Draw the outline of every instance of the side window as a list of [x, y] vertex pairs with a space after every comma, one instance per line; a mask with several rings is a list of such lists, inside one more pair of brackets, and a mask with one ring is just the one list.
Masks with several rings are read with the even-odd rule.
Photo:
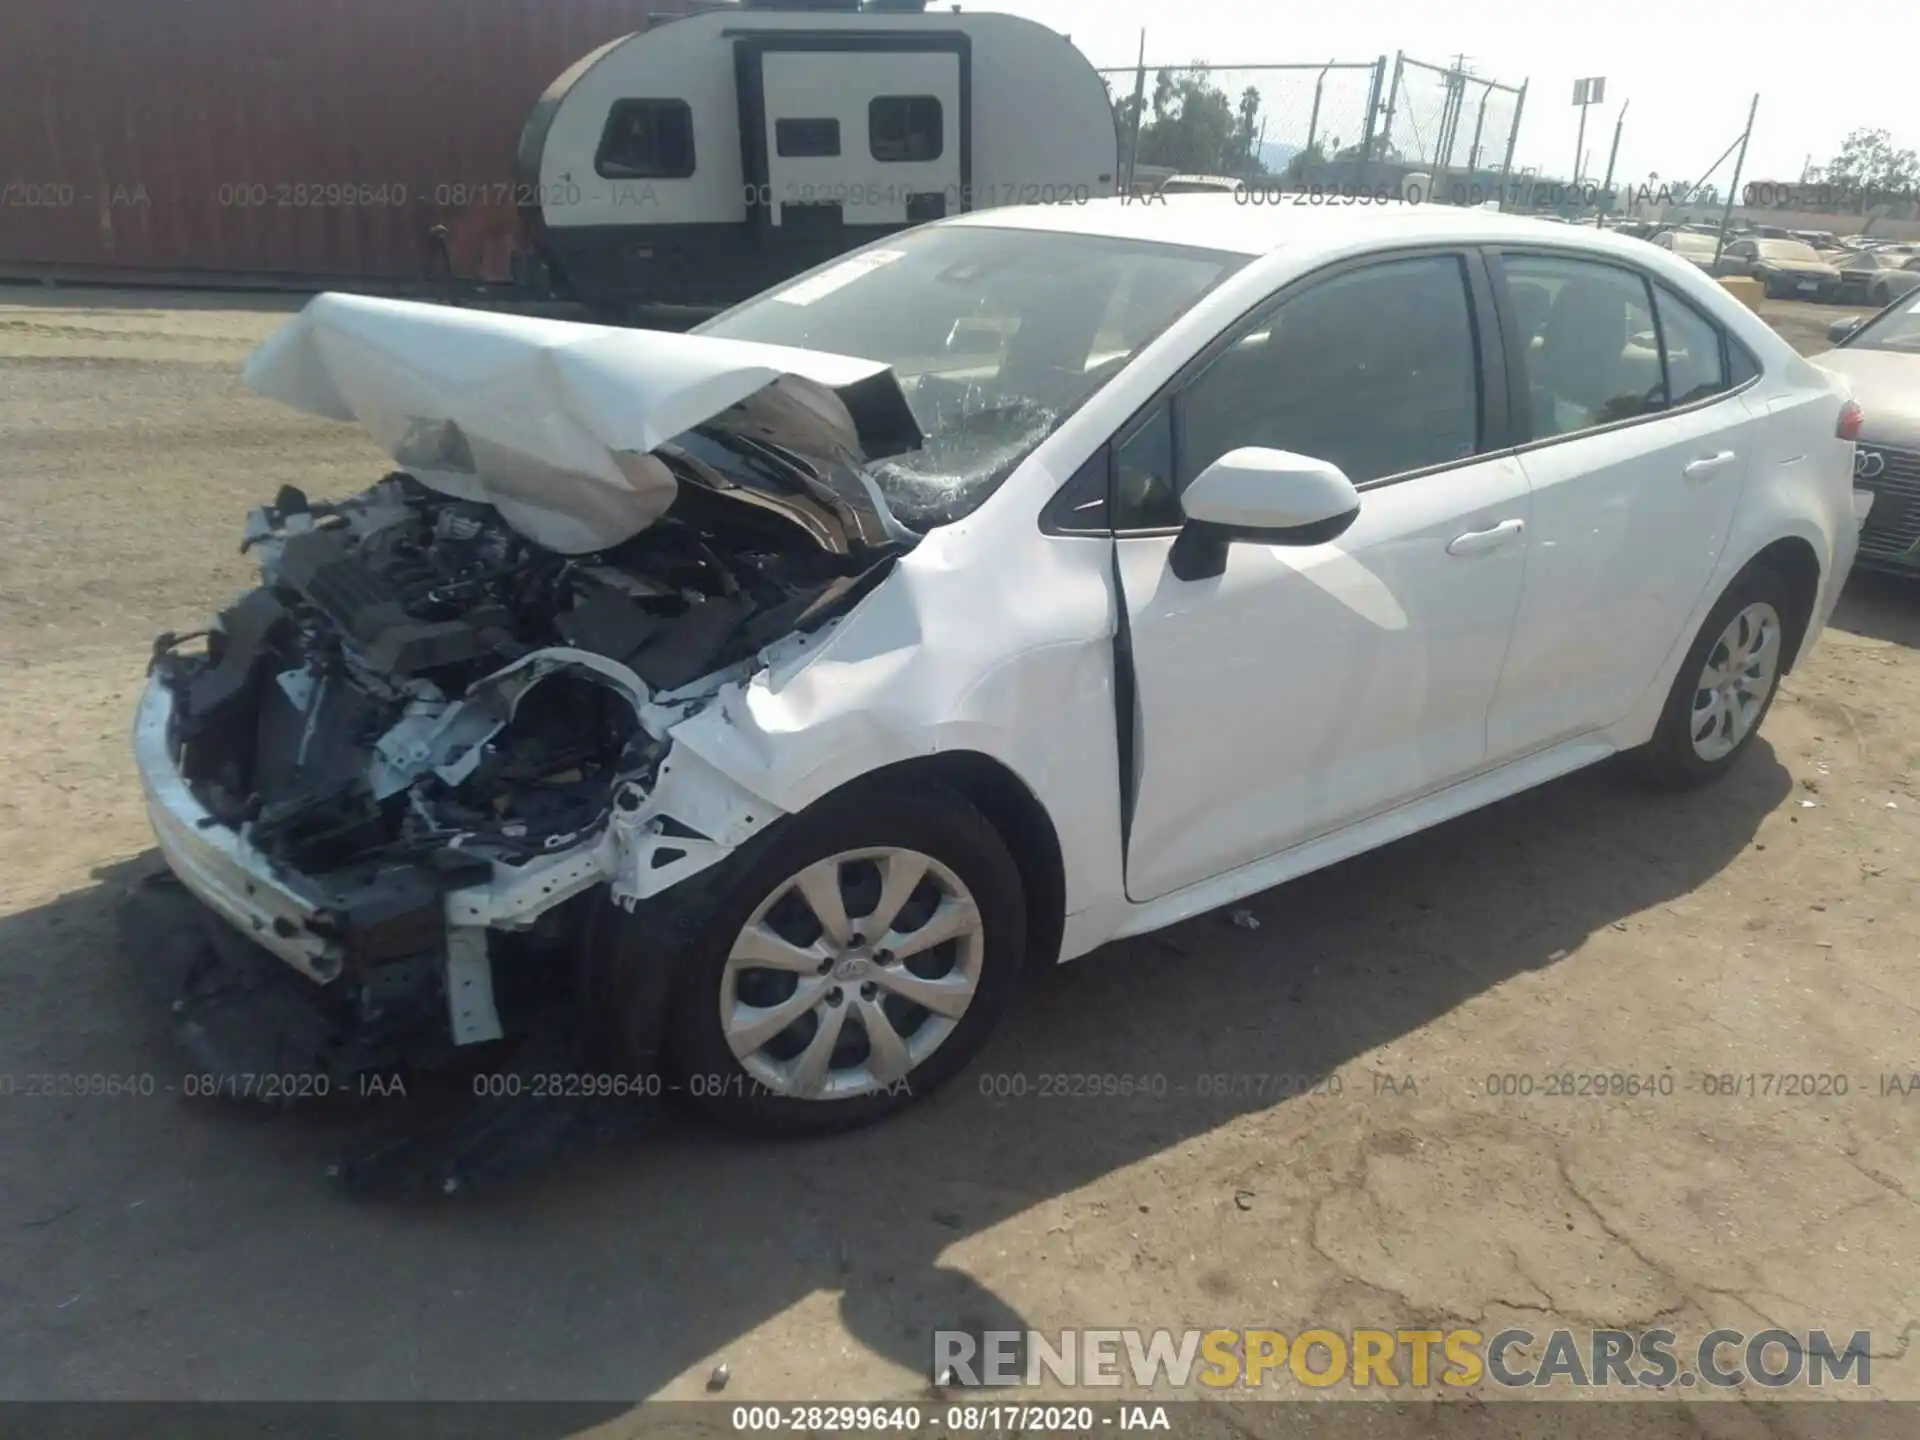
[[1192, 382], [1181, 399], [1179, 477], [1181, 486], [1226, 452], [1245, 445], [1282, 449], [1333, 462], [1357, 484], [1472, 456], [1480, 446], [1479, 356], [1465, 273], [1458, 257], [1435, 256], [1373, 264], [1313, 285], [1261, 317]]
[[1729, 362], [1729, 386], [1738, 387], [1759, 376], [1760, 370], [1758, 363], [1744, 345], [1730, 336], [1727, 347]]
[[1724, 362], [1720, 330], [1668, 289], [1656, 288], [1656, 302], [1666, 365], [1669, 401], [1674, 406], [1685, 405], [1731, 388]]
[[679, 99], [625, 99], [611, 106], [595, 157], [595, 171], [604, 178], [630, 179], [685, 178], [695, 173], [691, 112], [687, 102]]
[[1579, 259], [1508, 255], [1500, 262], [1522, 335], [1525, 406], [1534, 439], [1546, 439], [1657, 412], [1664, 407], [1666, 391], [1647, 284], [1636, 272]]
[[885, 162], [922, 162], [940, 159], [943, 152], [943, 112], [940, 100], [933, 96], [877, 96], [870, 101], [868, 109], [870, 152], [874, 160]]
[[837, 118], [782, 118], [775, 121], [776, 152], [782, 158], [839, 156], [841, 152], [840, 123]]
[[1116, 530], [1179, 527], [1183, 518], [1174, 481], [1174, 450], [1170, 403], [1158, 403], [1152, 416], [1117, 450], [1114, 468], [1114, 525]]

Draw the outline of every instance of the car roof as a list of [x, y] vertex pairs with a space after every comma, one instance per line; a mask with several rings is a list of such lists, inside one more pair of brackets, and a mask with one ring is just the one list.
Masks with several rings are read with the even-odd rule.
[[[1575, 247], [1628, 257], [1645, 252], [1642, 240], [1593, 227], [1557, 226], [1549, 231], [1539, 218], [1475, 208], [1401, 202], [1296, 204], [1294, 196], [1261, 191], [1256, 185], [1245, 195], [1190, 195], [1177, 204], [1148, 200], [1098, 199], [1086, 203], [1003, 207], [968, 212], [936, 223], [1033, 230], [1148, 241], [1257, 257], [1282, 250], [1298, 255], [1349, 250], [1358, 245], [1399, 246], [1426, 243], [1525, 243], [1547, 241], [1559, 248]], [[1269, 203], [1256, 203], [1265, 193]]]

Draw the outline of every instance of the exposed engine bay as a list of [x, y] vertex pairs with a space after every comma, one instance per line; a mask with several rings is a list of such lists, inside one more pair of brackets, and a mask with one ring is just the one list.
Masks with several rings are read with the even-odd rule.
[[[899, 546], [822, 549], [776, 510], [750, 509], [695, 481], [686, 494], [742, 511], [745, 523], [669, 517], [607, 553], [560, 557], [519, 536], [487, 506], [449, 499], [398, 473], [344, 504], [317, 504], [292, 491], [250, 519], [247, 541], [261, 556], [264, 584], [224, 612], [203, 657], [185, 658], [165, 643], [160, 663], [183, 700], [177, 716], [182, 769], [209, 811], [227, 825], [247, 825], [260, 851], [309, 874], [458, 844], [474, 853], [516, 860], [571, 841], [605, 815], [616, 778], [645, 778], [661, 744], [637, 722], [640, 707], [752, 656], [773, 640], [823, 624], [875, 581]], [[701, 461], [682, 451], [691, 478]], [[645, 688], [621, 684], [626, 670]]]
[[[242, 546], [259, 556], [263, 583], [230, 605], [204, 636], [160, 636], [152, 679], [169, 703], [164, 746], [209, 835], [231, 832], [233, 849], [298, 899], [267, 926], [246, 907], [258, 941], [330, 989], [354, 996], [358, 1036], [424, 1023], [455, 1046], [500, 1037], [506, 1008], [493, 994], [531, 945], [536, 968], [576, 941], [578, 896], [605, 883], [614, 902], [630, 906], [713, 862], [743, 837], [716, 833], [706, 813], [721, 778], [708, 774], [701, 803], [679, 804], [661, 772], [673, 725], [764, 665], [770, 646], [803, 644], [873, 588], [916, 537], [893, 522], [850, 465], [837, 474], [766, 441], [704, 426], [655, 451], [678, 485], [662, 518], [606, 551], [561, 555], [522, 535], [491, 506], [447, 495], [400, 471], [344, 502], [320, 503], [290, 489], [248, 517]], [[419, 1051], [376, 1045], [352, 1064]]]

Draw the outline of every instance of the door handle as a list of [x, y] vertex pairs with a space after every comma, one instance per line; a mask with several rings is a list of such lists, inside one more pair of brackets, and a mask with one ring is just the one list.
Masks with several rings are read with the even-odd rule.
[[1502, 521], [1489, 529], [1462, 534], [1447, 545], [1447, 553], [1457, 556], [1475, 555], [1497, 549], [1521, 536], [1524, 531], [1524, 520], [1515, 518]]
[[1683, 475], [1689, 479], [1708, 479], [1734, 463], [1737, 457], [1734, 451], [1725, 450], [1712, 455], [1696, 459], [1683, 467]]

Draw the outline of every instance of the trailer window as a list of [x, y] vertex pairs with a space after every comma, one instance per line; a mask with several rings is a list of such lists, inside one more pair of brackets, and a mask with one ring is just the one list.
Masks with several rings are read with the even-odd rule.
[[943, 112], [940, 100], [933, 96], [877, 96], [869, 102], [869, 131], [871, 156], [879, 162], [920, 162], [938, 160], [943, 152]]
[[688, 102], [678, 99], [623, 99], [612, 104], [595, 158], [595, 169], [602, 177], [627, 179], [686, 178], [695, 172], [691, 114]]
[[821, 118], [782, 118], [775, 121], [777, 155], [784, 158], [815, 157], [833, 157], [841, 155], [840, 122], [836, 117]]

